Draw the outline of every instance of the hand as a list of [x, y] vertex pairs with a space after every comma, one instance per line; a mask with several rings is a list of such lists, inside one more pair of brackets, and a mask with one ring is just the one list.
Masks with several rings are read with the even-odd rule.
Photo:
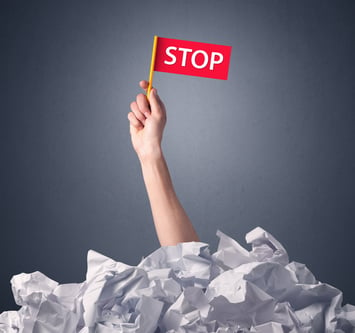
[[[149, 102], [147, 98], [143, 93], [137, 95], [136, 100], [131, 103], [130, 106], [131, 112], [128, 113], [128, 119], [130, 123], [130, 131], [132, 144], [140, 160], [147, 158], [153, 158], [161, 155], [161, 143], [164, 129], [166, 122], [166, 112], [164, 104], [160, 99], [155, 88], [150, 91]], [[148, 81], [140, 81], [140, 87], [146, 91], [148, 85]]]

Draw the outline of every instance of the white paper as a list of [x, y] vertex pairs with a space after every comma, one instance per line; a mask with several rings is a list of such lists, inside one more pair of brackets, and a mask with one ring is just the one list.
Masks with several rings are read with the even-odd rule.
[[296, 333], [343, 333], [355, 331], [355, 305], [342, 305], [342, 293], [338, 289], [317, 280], [304, 264], [289, 261], [285, 248], [271, 234], [258, 227], [247, 234], [246, 240], [253, 248], [249, 251], [220, 231], [216, 232], [220, 240], [217, 251], [211, 255], [207, 244], [196, 242], [184, 243], [169, 247], [160, 248], [145, 258], [136, 266], [130, 266], [116, 261], [92, 250], [88, 251], [86, 280], [81, 283], [65, 284], [61, 285], [39, 272], [28, 274], [21, 273], [13, 277], [11, 283], [15, 300], [21, 310], [3, 312], [0, 316], [0, 333], [134, 333], [279, 333], [283, 332]]

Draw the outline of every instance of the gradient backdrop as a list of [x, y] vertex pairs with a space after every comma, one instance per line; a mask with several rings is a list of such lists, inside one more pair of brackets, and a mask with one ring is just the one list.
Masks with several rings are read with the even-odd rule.
[[1, 81], [0, 120], [1, 174], [0, 311], [17, 308], [13, 300], [9, 281], [13, 274], [38, 270], [61, 283], [80, 282], [85, 279], [87, 250], [93, 249], [124, 263], [134, 264], [158, 247], [138, 161], [130, 144], [127, 116], [129, 105], [139, 91], [137, 82], [148, 77], [153, 35], [233, 46], [229, 80], [222, 81], [160, 73], [156, 73], [154, 82], [168, 109], [168, 123], [164, 139], [164, 148], [178, 194], [203, 241], [211, 243], [213, 252], [217, 243], [216, 230], [220, 229], [245, 245], [244, 234], [258, 225], [269, 231], [284, 244], [292, 260], [306, 263], [319, 280], [335, 286], [344, 292], [345, 301], [354, 304], [355, 204], [355, 131], [354, 66], [355, 6], [353, 1], [240, 1], [236, 0], [114, 1], [37, 1], [1, 1]]

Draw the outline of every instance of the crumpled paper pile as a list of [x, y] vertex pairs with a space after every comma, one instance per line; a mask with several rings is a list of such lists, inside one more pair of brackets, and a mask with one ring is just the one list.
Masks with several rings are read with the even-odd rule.
[[113, 260], [92, 250], [88, 252], [88, 266], [86, 280], [82, 283], [61, 285], [39, 272], [15, 275], [11, 281], [15, 302], [21, 306], [20, 310], [3, 312], [0, 316], [0, 332], [45, 333], [134, 333], [244, 333], [248, 332], [267, 333], [355, 332], [355, 305], [342, 305], [342, 293], [338, 289], [317, 280], [304, 264], [289, 261], [286, 249], [271, 235], [259, 227], [246, 234], [247, 243], [252, 244], [252, 250], [248, 251], [231, 238], [218, 230], [217, 234], [220, 239], [217, 251], [211, 255], [207, 244], [197, 242], [183, 243], [173, 246], [160, 248], [144, 259], [136, 266], [130, 266]]

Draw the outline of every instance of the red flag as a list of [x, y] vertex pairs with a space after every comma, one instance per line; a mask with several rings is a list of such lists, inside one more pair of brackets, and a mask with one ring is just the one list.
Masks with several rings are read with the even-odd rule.
[[154, 71], [166, 72], [178, 74], [190, 75], [218, 79], [227, 80], [231, 51], [232, 47], [228, 46], [189, 41], [158, 37], [155, 58]]

